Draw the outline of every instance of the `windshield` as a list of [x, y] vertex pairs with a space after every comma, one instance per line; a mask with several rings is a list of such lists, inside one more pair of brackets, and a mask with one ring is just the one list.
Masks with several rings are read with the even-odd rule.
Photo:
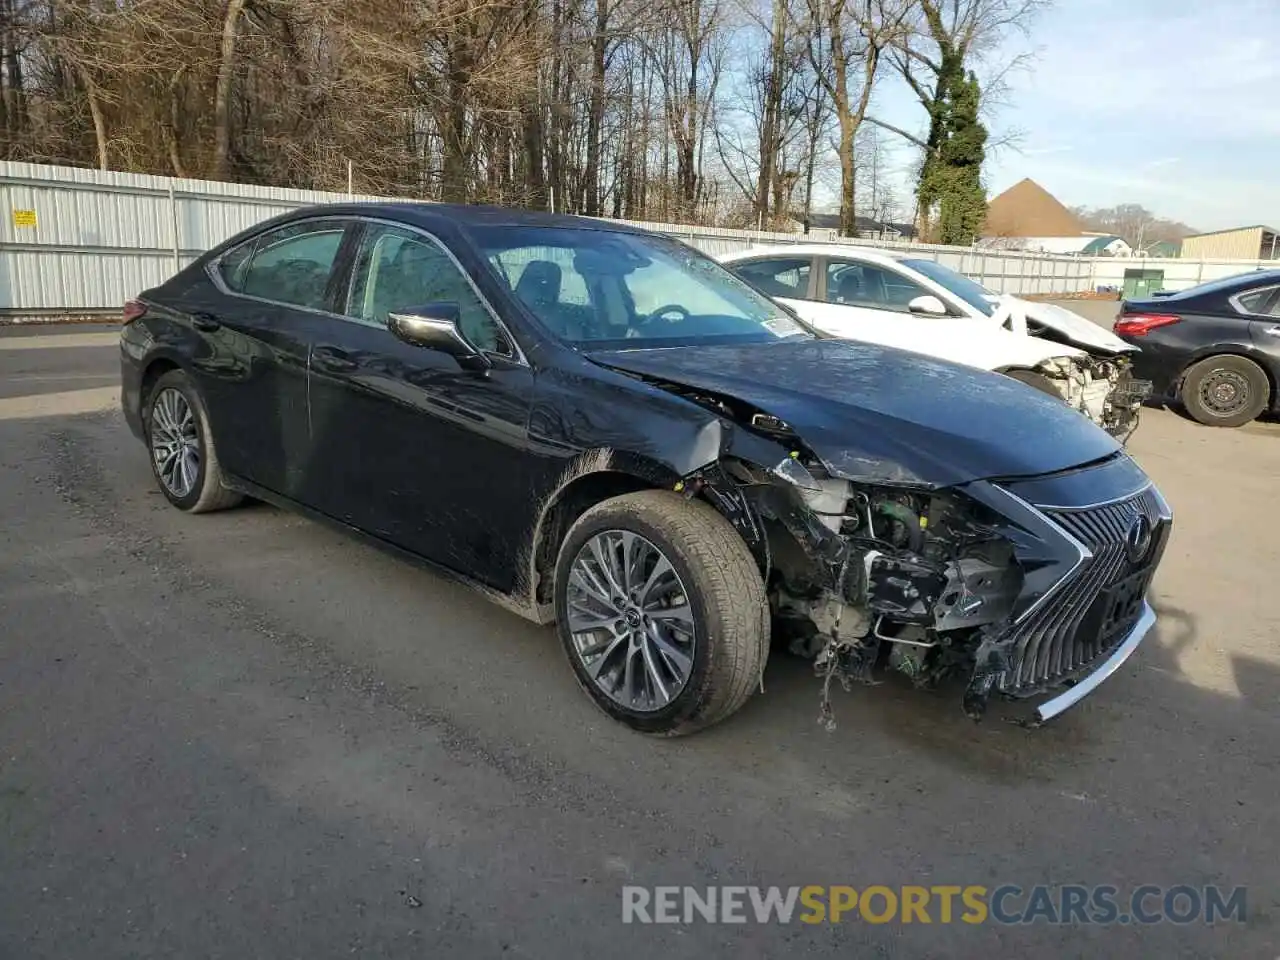
[[988, 316], [993, 315], [995, 308], [994, 299], [997, 295], [959, 273], [932, 260], [912, 259], [900, 261], [903, 265], [909, 267], [939, 284], [966, 303]]
[[714, 342], [768, 342], [812, 335], [779, 306], [758, 293], [708, 257], [665, 237], [603, 230], [504, 226], [475, 228], [468, 231], [498, 275], [551, 332], [575, 345], [610, 346], [667, 346]]

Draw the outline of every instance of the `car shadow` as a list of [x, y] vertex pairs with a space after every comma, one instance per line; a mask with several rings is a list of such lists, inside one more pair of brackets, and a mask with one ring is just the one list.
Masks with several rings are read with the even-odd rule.
[[[836, 685], [831, 694], [836, 728], [828, 733], [818, 724], [820, 684], [809, 663], [787, 655], [774, 655], [765, 674], [765, 695], [754, 698], [733, 721], [698, 736], [695, 750], [723, 748], [734, 737], [778, 738], [791, 761], [820, 776], [841, 778], [840, 765], [831, 759], [893, 745], [892, 756], [902, 763], [930, 761], [967, 778], [1008, 786], [1030, 783], [1076, 782], [1080, 768], [1109, 763], [1132, 749], [1134, 730], [1144, 730], [1145, 760], [1163, 752], [1180, 777], [1218, 777], [1212, 746], [1185, 751], [1185, 730], [1194, 726], [1196, 739], [1210, 744], [1250, 740], [1256, 744], [1271, 742], [1280, 696], [1280, 666], [1241, 653], [1228, 654], [1238, 696], [1196, 685], [1180, 667], [1180, 658], [1197, 640], [1196, 616], [1164, 602], [1159, 605], [1157, 626], [1126, 664], [1079, 704], [1048, 723], [1034, 729], [1014, 722], [1018, 713], [1005, 702], [993, 700], [983, 721], [974, 723], [961, 712], [964, 679], [953, 679], [932, 690], [917, 690], [901, 676], [891, 675], [875, 686], [858, 685], [846, 693]], [[1155, 734], [1160, 730], [1184, 731], [1170, 741]]]
[[[960, 709], [965, 678], [954, 678], [931, 690], [917, 689], [901, 675], [890, 673], [877, 684], [830, 689], [835, 728], [829, 730], [819, 723], [822, 686], [811, 662], [774, 650], [763, 678], [763, 690], [727, 721], [693, 736], [667, 740], [639, 737], [595, 711], [576, 688], [553, 629], [535, 627], [485, 602], [479, 595], [436, 574], [390, 558], [353, 570], [356, 555], [377, 549], [301, 519], [279, 554], [252, 555], [249, 549], [291, 515], [255, 501], [219, 520], [200, 521], [216, 538], [245, 543], [244, 584], [262, 578], [272, 564], [301, 564], [309, 570], [320, 557], [351, 574], [344, 591], [361, 595], [370, 606], [399, 609], [416, 622], [459, 621], [458, 659], [474, 661], [478, 669], [450, 672], [449, 683], [457, 704], [519, 704], [538, 688], [540, 701], [561, 700], [524, 720], [530, 737], [571, 717], [596, 752], [636, 751], [639, 765], [655, 762], [693, 774], [732, 767], [738, 777], [766, 776], [751, 766], [767, 756], [794, 776], [841, 791], [855, 791], [871, 769], [886, 782], [936, 767], [965, 782], [1007, 788], [1039, 783], [1075, 789], [1083, 770], [1102, 769], [1139, 751], [1144, 765], [1159, 761], [1182, 777], [1215, 779], [1214, 750], [1232, 738], [1256, 751], [1273, 742], [1276, 703], [1280, 703], [1280, 668], [1241, 653], [1228, 653], [1238, 696], [1196, 685], [1179, 664], [1198, 639], [1196, 614], [1164, 601], [1157, 603], [1158, 626], [1129, 661], [1078, 706], [1038, 729], [1017, 725], [1007, 704], [994, 700], [983, 722], [973, 723]], [[435, 672], [428, 658], [405, 656], [406, 637], [348, 637], [333, 643], [332, 659], [373, 675], [389, 701], [413, 706], [432, 686]], [[139, 490], [151, 480], [141, 451], [122, 464], [85, 461], [83, 473], [64, 477], [88, 500], [114, 498], [111, 488]], [[146, 498], [162, 522], [153, 536], [179, 550], [195, 525], [171, 516], [159, 496]], [[285, 621], [270, 628], [273, 636], [304, 628]], [[308, 635], [308, 649], [321, 649], [320, 634]], [[66, 418], [53, 433], [74, 429], [75, 418]], [[283, 587], [261, 586], [262, 591], [291, 590], [287, 577]], [[500, 672], [478, 667], [500, 662]], [[453, 711], [440, 701], [432, 710]], [[332, 617], [348, 615], [337, 605]], [[462, 627], [458, 614], [474, 622]], [[1198, 745], [1187, 750], [1189, 735]]]

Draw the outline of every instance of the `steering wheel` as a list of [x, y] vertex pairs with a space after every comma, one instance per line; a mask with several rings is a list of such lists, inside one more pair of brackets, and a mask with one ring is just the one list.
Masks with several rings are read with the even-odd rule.
[[650, 312], [636, 321], [636, 327], [645, 327], [659, 320], [664, 320], [668, 323], [677, 323], [689, 319], [691, 315], [690, 311], [682, 305], [673, 303], [664, 305]]

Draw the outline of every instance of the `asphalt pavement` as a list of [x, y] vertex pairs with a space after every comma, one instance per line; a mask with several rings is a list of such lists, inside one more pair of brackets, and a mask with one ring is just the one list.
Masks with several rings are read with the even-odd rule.
[[[1203, 429], [1171, 411], [1148, 410], [1130, 447], [1175, 507], [1177, 528], [1153, 592], [1161, 624], [1132, 660], [1078, 708], [1041, 730], [964, 719], [953, 692], [925, 694], [895, 682], [835, 694], [836, 731], [818, 726], [818, 687], [807, 664], [775, 656], [760, 694], [730, 721], [689, 739], [649, 740], [608, 721], [577, 688], [551, 629], [536, 628], [465, 589], [318, 525], [261, 504], [194, 518], [168, 508], [118, 410], [117, 362], [112, 333], [78, 326], [0, 332], [0, 958], [581, 957], [613, 958], [1118, 956], [1277, 957], [1280, 941], [1280, 648], [1278, 605], [1280, 426], [1265, 423], [1234, 431]], [[871, 923], [852, 915], [839, 924], [622, 924], [623, 885], [1065, 885], [1247, 886], [1247, 922], [1136, 925]]]

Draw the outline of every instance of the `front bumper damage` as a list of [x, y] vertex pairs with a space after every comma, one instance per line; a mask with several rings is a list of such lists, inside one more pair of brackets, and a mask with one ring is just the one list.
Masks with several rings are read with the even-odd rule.
[[1090, 694], [1104, 681], [1117, 671], [1132, 655], [1156, 623], [1156, 615], [1149, 603], [1144, 600], [1139, 617], [1122, 641], [1106, 659], [1072, 686], [1035, 707], [1035, 720], [1040, 723], [1050, 720], [1069, 709]]
[[737, 527], [762, 563], [775, 631], [795, 653], [812, 659], [822, 686], [820, 722], [834, 728], [830, 689], [876, 682], [886, 670], [906, 675], [916, 686], [930, 688], [949, 677], [968, 678], [961, 701], [968, 717], [979, 720], [993, 697], [1015, 702], [1032, 726], [1054, 718], [1090, 694], [1131, 656], [1156, 621], [1145, 596], [1169, 535], [1173, 515], [1161, 495], [1124, 454], [1099, 467], [1018, 483], [976, 482], [945, 490], [862, 484], [824, 475], [819, 464], [801, 462], [798, 453], [762, 476], [741, 464], [720, 464], [689, 479], [688, 493], [708, 496]]
[[1126, 442], [1137, 428], [1141, 407], [1151, 394], [1151, 382], [1133, 379], [1131, 358], [1124, 355], [1113, 356], [1057, 357], [1043, 362], [1033, 369], [1048, 378], [1066, 404], [1091, 419], [1122, 443]]

